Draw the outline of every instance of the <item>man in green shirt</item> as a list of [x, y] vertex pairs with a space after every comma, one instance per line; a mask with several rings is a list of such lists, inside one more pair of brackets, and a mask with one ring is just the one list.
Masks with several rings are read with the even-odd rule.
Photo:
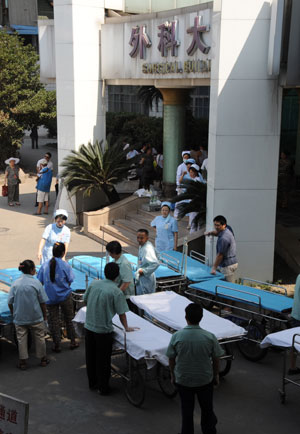
[[181, 434], [194, 434], [194, 428], [193, 416], [195, 399], [196, 393], [201, 410], [201, 425], [203, 434], [216, 434], [216, 429], [217, 419], [213, 410], [213, 383], [218, 384], [219, 380], [219, 358], [223, 353], [216, 337], [211, 333], [200, 328], [199, 324], [203, 315], [203, 309], [199, 304], [191, 303], [185, 308], [186, 316], [187, 326], [173, 334], [167, 350], [172, 381], [177, 385], [181, 401], [182, 423], [182, 427]]
[[104, 270], [105, 278], [103, 281], [99, 280], [94, 280], [90, 285], [84, 295], [84, 301], [87, 307], [86, 311], [85, 334], [86, 365], [89, 384], [90, 389], [97, 389], [101, 395], [105, 395], [109, 394], [109, 382], [111, 371], [111, 359], [113, 336], [113, 326], [112, 319], [117, 313], [124, 328], [128, 332], [135, 329], [128, 327], [126, 316], [128, 308], [125, 298], [115, 282], [119, 274], [119, 267], [116, 263], [112, 262], [106, 265]]
[[119, 275], [115, 282], [123, 293], [128, 303], [128, 307], [132, 310], [132, 305], [134, 306], [130, 301], [130, 296], [135, 295], [135, 289], [133, 275], [132, 271], [132, 267], [130, 263], [126, 257], [122, 253], [122, 249], [121, 244], [117, 241], [110, 241], [106, 246], [106, 250], [109, 255], [114, 259], [116, 264], [118, 264], [119, 268]]

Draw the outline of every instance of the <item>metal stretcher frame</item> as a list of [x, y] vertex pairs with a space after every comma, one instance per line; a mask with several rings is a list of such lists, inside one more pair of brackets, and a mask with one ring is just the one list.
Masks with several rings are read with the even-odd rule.
[[[283, 317], [286, 312], [276, 312], [265, 308], [262, 305], [260, 296], [251, 292], [237, 289], [226, 285], [224, 281], [224, 285], [216, 285], [214, 294], [204, 290], [193, 288], [189, 288], [185, 292], [186, 295], [200, 300], [220, 308], [225, 307], [229, 307], [233, 312], [238, 311], [239, 315], [232, 313], [229, 315], [240, 321], [246, 321], [242, 325], [248, 330], [248, 334], [242, 338], [253, 345], [249, 345], [249, 352], [244, 343], [238, 344], [241, 353], [248, 359], [254, 361], [261, 360], [268, 352], [268, 348], [260, 348], [258, 345], [266, 335], [266, 327], [272, 331], [275, 327], [286, 328], [288, 319]], [[257, 283], [282, 289], [287, 293], [286, 289], [280, 286], [247, 278], [244, 278], [240, 281], [251, 281]], [[235, 296], [228, 294], [222, 294], [222, 288], [239, 294]], [[246, 294], [258, 299], [250, 302], [246, 297]], [[233, 305], [223, 300], [228, 299], [235, 304]], [[259, 291], [269, 293], [269, 291], [259, 288]], [[206, 295], [198, 295], [195, 291], [202, 292]], [[246, 306], [254, 306], [254, 310]], [[287, 295], [277, 294], [278, 295], [286, 296]], [[237, 303], [241, 303], [240, 307]]]
[[295, 346], [295, 344], [296, 344], [300, 345], [300, 334], [298, 333], [297, 333], [293, 335], [292, 344], [291, 348], [287, 348], [279, 347], [284, 350], [283, 353], [282, 377], [282, 387], [278, 390], [280, 397], [281, 403], [284, 404], [286, 400], [286, 387], [289, 383], [297, 387], [300, 387], [300, 378], [299, 381], [293, 380], [290, 378], [286, 376], [287, 366], [286, 368], [287, 363], [286, 361], [288, 352], [293, 351], [294, 353], [298, 353], [298, 351]]
[[[139, 360], [135, 359], [127, 353], [126, 333], [125, 330], [114, 323], [114, 327], [119, 329], [124, 334], [124, 348], [113, 350], [112, 357], [122, 354], [126, 354], [126, 360], [127, 368], [124, 373], [115, 363], [111, 362], [111, 368], [114, 373], [122, 378], [125, 384], [125, 394], [129, 402], [136, 407], [141, 407], [145, 399], [146, 387], [145, 380], [141, 372], [142, 369], [147, 374], [147, 370], [145, 366], [145, 361], [154, 361], [157, 365], [157, 371], [156, 378], [163, 393], [169, 398], [173, 398], [177, 393], [177, 391], [170, 381], [170, 376], [169, 369], [161, 364], [155, 357], [145, 356]], [[147, 380], [147, 375], [145, 376]]]

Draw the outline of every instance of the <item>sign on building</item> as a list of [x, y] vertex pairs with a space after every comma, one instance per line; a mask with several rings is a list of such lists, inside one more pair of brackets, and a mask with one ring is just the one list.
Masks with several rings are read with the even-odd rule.
[[209, 78], [212, 52], [211, 23], [212, 9], [201, 9], [194, 12], [185, 13], [173, 15], [161, 14], [156, 14], [155, 17], [144, 15], [137, 21], [122, 19], [120, 23], [115, 19], [112, 23], [108, 22], [101, 27], [102, 79], [139, 79], [194, 78]]
[[28, 434], [28, 424], [29, 408], [29, 404], [25, 402], [1, 393], [0, 394], [0, 434]]

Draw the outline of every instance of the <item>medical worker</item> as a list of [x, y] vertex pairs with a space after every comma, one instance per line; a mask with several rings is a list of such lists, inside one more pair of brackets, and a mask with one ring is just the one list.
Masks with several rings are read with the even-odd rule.
[[138, 268], [136, 272], [135, 278], [136, 284], [136, 294], [139, 295], [155, 292], [156, 286], [155, 270], [159, 267], [160, 263], [155, 249], [151, 242], [149, 240], [149, 234], [148, 230], [144, 229], [139, 229], [137, 233], [137, 240], [139, 245], [138, 264]]
[[[193, 181], [197, 181], [206, 184], [206, 182], [202, 176], [200, 172], [200, 167], [196, 164], [192, 164], [190, 168], [189, 169], [189, 179]], [[198, 213], [196, 212], [192, 212], [190, 213], [189, 214], [189, 221], [190, 233], [193, 233], [200, 229], [199, 228], [195, 223], [193, 223], [194, 218], [196, 217]]]
[[156, 234], [155, 245], [156, 249], [159, 253], [166, 250], [177, 250], [178, 234], [178, 225], [176, 219], [170, 215], [171, 207], [171, 202], [162, 202], [161, 207], [161, 216], [157, 216], [151, 223], [151, 226], [156, 229]]
[[70, 240], [70, 229], [67, 227], [65, 225], [68, 215], [67, 211], [62, 209], [57, 209], [54, 215], [55, 221], [53, 224], [49, 224], [45, 229], [40, 242], [38, 250], [38, 258], [42, 264], [48, 261], [52, 258], [52, 251], [53, 247], [56, 242], [62, 242], [65, 246], [65, 254], [62, 259], [64, 260], [67, 253], [68, 247]]

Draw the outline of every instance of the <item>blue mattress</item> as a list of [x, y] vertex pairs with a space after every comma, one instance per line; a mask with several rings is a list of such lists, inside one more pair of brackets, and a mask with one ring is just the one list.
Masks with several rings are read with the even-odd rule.
[[[190, 281], [195, 282], [199, 282], [219, 278], [217, 279], [221, 279], [224, 277], [222, 273], [218, 272], [214, 275], [210, 274], [211, 268], [204, 264], [188, 256], [187, 257], [187, 271], [186, 276]], [[179, 261], [179, 266], [181, 267], [183, 259], [183, 253], [176, 251], [170, 250], [162, 252], [173, 258], [177, 261]], [[181, 271], [183, 275], [184, 272], [184, 264]], [[163, 257], [160, 258], [163, 260]]]
[[[20, 271], [16, 268], [6, 268], [8, 269], [4, 269], [0, 270], [0, 281], [5, 284], [11, 287], [11, 283], [17, 279], [22, 275], [22, 272]], [[75, 275], [75, 279], [74, 281], [71, 285], [71, 289], [74, 291], [81, 289], [86, 289], [86, 274], [76, 269], [73, 269]], [[90, 283], [93, 279], [94, 278], [88, 277], [88, 282]], [[39, 266], [36, 266], [36, 270], [38, 271], [41, 265], [37, 265]], [[36, 275], [33, 277], [37, 278]]]
[[5, 323], [8, 324], [12, 322], [12, 316], [8, 307], [7, 301], [8, 299], [8, 294], [2, 291], [0, 291], [0, 321]]
[[[97, 257], [84, 255], [74, 257], [68, 261], [73, 268], [87, 273], [91, 277], [104, 279], [104, 268], [106, 264], [106, 257], [101, 258]], [[164, 265], [160, 265], [155, 272], [156, 277], [157, 279], [171, 277], [179, 277], [182, 275], [170, 269]], [[132, 266], [133, 278], [137, 267], [138, 258], [133, 255], [125, 253], [124, 256], [131, 262]], [[109, 261], [112, 261], [113, 259], [109, 257]]]
[[[262, 308], [269, 311], [279, 313], [287, 312], [291, 310], [293, 305], [293, 299], [286, 296], [274, 293], [260, 289], [215, 279], [209, 281], [196, 283], [188, 286], [190, 288], [207, 293], [211, 295], [217, 295], [220, 297], [232, 300], [241, 301], [250, 305], [256, 306], [260, 303]], [[245, 291], [241, 292], [238, 291]]]

